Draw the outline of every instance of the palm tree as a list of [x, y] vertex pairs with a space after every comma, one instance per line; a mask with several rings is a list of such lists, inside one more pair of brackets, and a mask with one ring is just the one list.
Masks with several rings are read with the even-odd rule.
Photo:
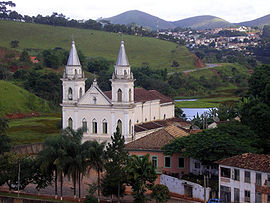
[[143, 203], [147, 200], [144, 194], [146, 191], [146, 189], [151, 189], [157, 177], [156, 173], [155, 168], [151, 162], [149, 160], [149, 153], [145, 156], [140, 157], [133, 155], [129, 158], [128, 164], [126, 168], [127, 178], [128, 183], [132, 186], [133, 195], [135, 203]]
[[89, 148], [86, 153], [86, 154], [88, 158], [88, 163], [87, 165], [96, 170], [98, 174], [98, 202], [100, 199], [100, 174], [103, 170], [104, 166], [104, 150], [106, 142], [99, 143], [95, 140], [96, 141], [89, 141], [89, 142], [85, 144], [85, 146], [89, 145]]
[[[61, 136], [65, 137], [68, 141], [69, 140], [67, 148], [66, 147], [67, 152], [67, 156], [68, 156], [66, 160], [65, 172], [64, 172], [70, 179], [70, 175], [73, 181], [74, 197], [75, 200], [76, 196], [76, 184], [78, 178], [78, 180], [79, 186], [80, 186], [80, 174], [85, 171], [86, 167], [84, 163], [83, 165], [82, 152], [81, 154], [82, 148], [81, 142], [83, 135], [83, 129], [81, 129], [81, 128], [76, 131], [75, 131], [70, 128], [66, 128], [61, 132]], [[79, 187], [79, 191], [80, 191], [80, 187]], [[80, 195], [79, 193], [79, 197], [80, 199]]]

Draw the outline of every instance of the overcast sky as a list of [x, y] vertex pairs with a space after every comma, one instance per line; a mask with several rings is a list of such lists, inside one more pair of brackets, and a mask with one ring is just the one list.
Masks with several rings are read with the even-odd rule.
[[238, 22], [250, 20], [270, 14], [270, 0], [13, 0], [16, 5], [16, 11], [22, 14], [35, 15], [39, 14], [46, 15], [50, 15], [54, 12], [62, 13], [69, 17], [76, 19], [96, 19], [102, 17], [104, 18], [113, 16], [129, 10], [139, 10], [161, 18], [165, 20], [174, 21], [189, 17], [200, 15], [212, 15], [220, 17], [231, 22]]

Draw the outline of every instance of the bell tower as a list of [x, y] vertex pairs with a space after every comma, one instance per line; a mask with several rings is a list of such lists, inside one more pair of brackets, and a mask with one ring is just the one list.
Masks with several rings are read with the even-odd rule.
[[132, 72], [131, 72], [129, 63], [125, 50], [124, 41], [121, 41], [120, 49], [118, 55], [113, 75], [112, 74], [112, 79], [110, 80], [112, 84], [112, 103], [115, 105], [127, 105], [134, 104], [134, 80]]
[[77, 103], [80, 98], [84, 95], [85, 91], [85, 83], [86, 79], [84, 76], [78, 55], [76, 50], [75, 43], [73, 40], [67, 64], [64, 71], [62, 80], [63, 94], [62, 103], [65, 104], [73, 104]]

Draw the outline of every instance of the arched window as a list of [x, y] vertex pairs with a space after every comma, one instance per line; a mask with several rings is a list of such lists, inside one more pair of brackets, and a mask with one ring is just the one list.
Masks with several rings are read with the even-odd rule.
[[93, 104], [96, 104], [97, 102], [97, 98], [95, 97], [93, 97]]
[[108, 128], [107, 121], [104, 119], [102, 123], [103, 129], [103, 134], [107, 134], [108, 132]]
[[117, 123], [117, 126], [119, 129], [120, 134], [122, 134], [122, 121], [119, 119]]
[[129, 100], [131, 103], [132, 99], [132, 91], [133, 90], [129, 89]]
[[127, 75], [127, 71], [125, 69], [124, 71], [124, 75], [126, 76]]
[[73, 121], [71, 117], [68, 119], [68, 127], [72, 129], [73, 127]]
[[80, 99], [82, 96], [82, 88], [80, 88], [79, 93]]
[[117, 96], [118, 99], [117, 100], [118, 102], [122, 102], [122, 90], [120, 89], [118, 89]]
[[129, 124], [129, 134], [132, 134], [132, 123], [130, 119]]
[[85, 118], [82, 120], [82, 126], [83, 132], [87, 132], [87, 122]]
[[75, 69], [75, 75], [77, 75], [77, 69]]
[[164, 114], [164, 119], [166, 119], [166, 114]]
[[68, 99], [70, 100], [74, 99], [73, 98], [72, 88], [69, 88], [68, 91]]
[[92, 132], [93, 134], [97, 134], [97, 123], [96, 119], [93, 119], [92, 124]]

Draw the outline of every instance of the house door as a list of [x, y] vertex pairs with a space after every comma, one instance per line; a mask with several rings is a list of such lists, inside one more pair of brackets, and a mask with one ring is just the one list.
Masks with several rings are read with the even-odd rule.
[[220, 188], [220, 199], [225, 203], [230, 203], [231, 201], [231, 191], [230, 187], [222, 186]]
[[191, 197], [192, 199], [193, 195], [192, 188], [193, 190], [192, 186], [188, 185], [184, 185], [184, 195], [188, 197]]

